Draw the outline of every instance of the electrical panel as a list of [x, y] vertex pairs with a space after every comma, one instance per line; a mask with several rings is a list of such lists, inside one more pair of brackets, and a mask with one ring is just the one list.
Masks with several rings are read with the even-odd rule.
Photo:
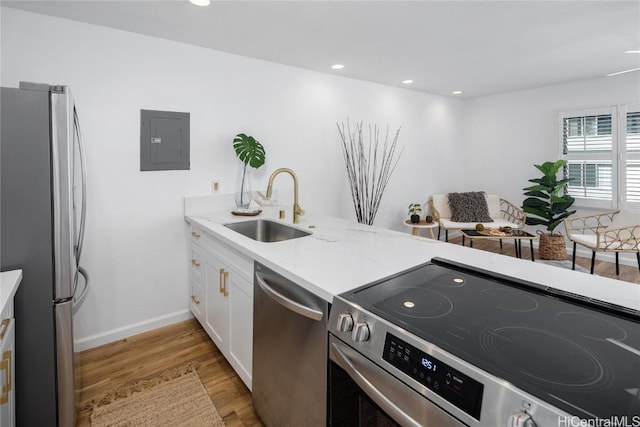
[[140, 149], [140, 171], [175, 170], [190, 170], [190, 113], [147, 110], [140, 110], [141, 114]]

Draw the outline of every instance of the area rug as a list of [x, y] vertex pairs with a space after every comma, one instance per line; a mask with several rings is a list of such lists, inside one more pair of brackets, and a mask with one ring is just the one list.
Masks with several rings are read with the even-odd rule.
[[205, 426], [218, 427], [224, 426], [224, 422], [211, 401], [193, 365], [188, 365], [151, 379], [135, 382], [108, 393], [104, 397], [93, 402], [94, 409], [91, 418], [91, 427], [168, 426], [201, 427]]

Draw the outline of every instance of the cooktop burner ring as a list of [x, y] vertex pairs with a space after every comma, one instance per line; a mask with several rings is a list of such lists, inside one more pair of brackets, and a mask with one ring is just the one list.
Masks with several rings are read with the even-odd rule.
[[[560, 387], [586, 391], [607, 388], [613, 379], [610, 371], [604, 363], [588, 349], [561, 335], [545, 330], [524, 326], [499, 326], [485, 329], [480, 337], [481, 348], [492, 358], [507, 369], [514, 369], [533, 380]], [[554, 355], [559, 353], [571, 358], [571, 364], [561, 366], [555, 363]], [[549, 347], [555, 349], [551, 356], [548, 351]], [[508, 355], [510, 351], [516, 349], [515, 354]]]
[[433, 319], [442, 317], [448, 315], [453, 309], [453, 304], [447, 296], [437, 291], [427, 288], [405, 287], [399, 287], [396, 294], [374, 305], [384, 311], [388, 310], [400, 316], [422, 319]]
[[482, 300], [491, 305], [504, 310], [518, 312], [526, 312], [535, 311], [539, 305], [537, 301], [531, 296], [515, 289], [501, 288], [494, 287], [481, 290], [481, 296]]
[[455, 272], [446, 271], [442, 274], [431, 279], [430, 284], [431, 285], [443, 288], [458, 288], [464, 286], [467, 282], [464, 276]]
[[592, 340], [605, 341], [612, 339], [618, 341], [624, 341], [628, 335], [624, 329], [608, 320], [590, 313], [576, 312], [561, 312], [556, 314], [555, 319], [558, 324], [566, 330], [570, 332]]

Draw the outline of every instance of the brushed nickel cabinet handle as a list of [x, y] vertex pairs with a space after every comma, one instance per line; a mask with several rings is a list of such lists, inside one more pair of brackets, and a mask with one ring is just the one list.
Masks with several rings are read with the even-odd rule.
[[7, 329], [10, 322], [10, 319], [9, 318], [2, 320], [2, 321], [0, 325], [0, 340], [3, 339]]
[[191, 298], [193, 302], [197, 305], [201, 304], [200, 303], [200, 300], [194, 295], [192, 295]]
[[200, 267], [200, 265], [201, 265], [199, 261], [195, 259], [192, 259], [191, 261], [192, 265], [196, 267]]

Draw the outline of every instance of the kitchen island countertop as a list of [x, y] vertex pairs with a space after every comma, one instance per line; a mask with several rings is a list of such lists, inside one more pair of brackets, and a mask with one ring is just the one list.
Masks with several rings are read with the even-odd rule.
[[[376, 227], [369, 226], [331, 217], [303, 216], [297, 225], [291, 224], [291, 220], [278, 220], [276, 209], [266, 209], [259, 217], [251, 218], [234, 216], [227, 210], [190, 212], [186, 207], [185, 218], [190, 224], [202, 227], [221, 241], [269, 267], [330, 302], [334, 296], [392, 275], [429, 261], [433, 257], [444, 258], [505, 275], [514, 277], [634, 309], [640, 311], [640, 285], [506, 256]], [[313, 232], [310, 236], [274, 243], [257, 242], [224, 226], [231, 222], [249, 221], [255, 219], [270, 219]]]

